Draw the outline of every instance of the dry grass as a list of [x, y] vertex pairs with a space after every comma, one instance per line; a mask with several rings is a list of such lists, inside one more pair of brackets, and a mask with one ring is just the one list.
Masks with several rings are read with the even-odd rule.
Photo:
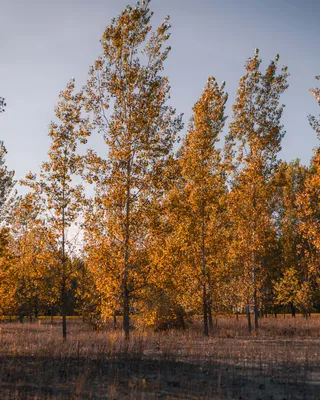
[[59, 321], [42, 320], [34, 323], [0, 323], [0, 399], [159, 399], [320, 399], [320, 317], [313, 317], [308, 320], [301, 318], [268, 318], [262, 320], [259, 332], [248, 335], [245, 318], [220, 318], [217, 325], [209, 338], [202, 337], [200, 323], [196, 322], [188, 332], [153, 333], [149, 330], [137, 329], [133, 331], [131, 340], [128, 344], [120, 331], [93, 332], [90, 327], [75, 319], [69, 321], [67, 343], [61, 340], [61, 329]]

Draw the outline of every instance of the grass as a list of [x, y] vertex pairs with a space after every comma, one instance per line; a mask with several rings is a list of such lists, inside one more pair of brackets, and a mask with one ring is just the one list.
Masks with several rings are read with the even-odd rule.
[[59, 320], [42, 319], [32, 323], [0, 323], [0, 399], [55, 399], [236, 399], [320, 399], [320, 316], [313, 317], [307, 320], [301, 317], [262, 318], [260, 330], [248, 335], [245, 318], [219, 318], [215, 327], [209, 338], [203, 338], [200, 321], [195, 321], [189, 331], [156, 333], [140, 328], [133, 330], [129, 344], [124, 339], [121, 330], [114, 331], [110, 329], [103, 332], [96, 332], [79, 319], [70, 319], [68, 326], [68, 339], [65, 344], [61, 339], [61, 324]]

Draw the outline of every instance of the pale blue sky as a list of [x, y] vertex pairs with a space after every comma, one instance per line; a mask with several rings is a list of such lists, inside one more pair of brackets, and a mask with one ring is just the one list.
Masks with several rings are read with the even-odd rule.
[[[219, 82], [225, 80], [229, 98], [228, 112], [231, 116], [231, 106], [234, 100], [238, 81], [244, 70], [244, 62], [258, 47], [265, 66], [276, 53], [280, 53], [280, 64], [287, 64], [291, 75], [289, 79], [290, 87], [283, 98], [286, 108], [283, 121], [287, 134], [283, 142], [281, 157], [287, 160], [299, 157], [307, 164], [312, 154], [312, 148], [317, 145], [316, 135], [308, 125], [307, 114], [319, 114], [316, 102], [308, 91], [316, 82], [313, 77], [320, 74], [320, 23], [320, 0], [152, 0], [151, 7], [155, 13], [152, 25], [157, 26], [168, 13], [171, 17], [172, 29], [172, 51], [166, 64], [166, 73], [170, 78], [172, 89], [172, 102], [179, 112], [185, 113], [185, 123], [190, 115], [192, 106], [200, 94], [209, 75], [214, 75]], [[16, 178], [21, 178], [30, 170], [37, 172], [41, 163], [45, 159], [49, 144], [47, 127], [54, 115], [53, 110], [59, 93], [71, 77], [75, 77], [79, 85], [84, 84], [88, 69], [100, 51], [99, 39], [112, 17], [118, 15], [125, 5], [135, 3], [125, 0], [0, 0], [0, 35], [1, 53], [0, 76], [0, 95], [5, 97], [8, 105], [5, 113], [0, 116], [0, 139], [4, 140], [8, 151], [7, 162], [10, 168], [16, 170]], [[95, 138], [94, 145], [99, 145], [101, 138]]]

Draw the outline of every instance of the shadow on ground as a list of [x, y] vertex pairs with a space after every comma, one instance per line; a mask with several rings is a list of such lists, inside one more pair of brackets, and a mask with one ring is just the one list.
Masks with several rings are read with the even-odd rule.
[[320, 399], [320, 372], [313, 367], [307, 370], [297, 370], [291, 365], [274, 365], [266, 370], [262, 365], [248, 365], [247, 367], [214, 363], [200, 364], [167, 360], [147, 359], [132, 359], [122, 356], [118, 358], [107, 359], [103, 355], [96, 359], [87, 359], [74, 357], [52, 358], [24, 356], [8, 356], [0, 358], [0, 396], [1, 400], [58, 399], [163, 399], [268, 399], [280, 400], [299, 399]]

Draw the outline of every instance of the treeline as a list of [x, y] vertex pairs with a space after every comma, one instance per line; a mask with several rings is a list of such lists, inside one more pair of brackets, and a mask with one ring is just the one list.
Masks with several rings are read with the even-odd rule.
[[[73, 79], [61, 93], [49, 131], [51, 143], [47, 161], [42, 164], [39, 176], [29, 173], [21, 183], [31, 190], [23, 197], [14, 194], [14, 174], [5, 167], [5, 147], [1, 146], [0, 163], [1, 250], [0, 259], [0, 312], [4, 315], [36, 316], [61, 313], [63, 320], [63, 337], [67, 335], [66, 314], [74, 313], [95, 321], [102, 321], [109, 317], [122, 316], [125, 335], [129, 339], [131, 314], [139, 314], [139, 320], [158, 329], [186, 326], [191, 315], [202, 315], [204, 335], [209, 335], [214, 314], [247, 313], [249, 330], [258, 329], [260, 316], [282, 311], [301, 312], [307, 317], [319, 309], [320, 213], [320, 150], [316, 149], [309, 166], [300, 165], [299, 159], [289, 163], [277, 159], [285, 132], [281, 122], [283, 107], [281, 97], [288, 87], [287, 67], [279, 67], [279, 55], [262, 71], [258, 49], [246, 63], [244, 74], [240, 80], [229, 125], [225, 109], [228, 98], [223, 82], [220, 86], [214, 77], [209, 77], [202, 94], [194, 106], [186, 134], [181, 142], [178, 136], [183, 127], [182, 118], [170, 104], [170, 87], [168, 79], [162, 72], [170, 50], [166, 43], [171, 35], [168, 16], [157, 30], [152, 31], [149, 1], [143, 1], [128, 7], [106, 28], [101, 40], [102, 52], [90, 69], [87, 84], [77, 91]], [[105, 147], [97, 152], [88, 148], [87, 140], [94, 135], [102, 135]], [[320, 118], [308, 117], [316, 133], [320, 135]], [[320, 105], [320, 89], [310, 90]]]

